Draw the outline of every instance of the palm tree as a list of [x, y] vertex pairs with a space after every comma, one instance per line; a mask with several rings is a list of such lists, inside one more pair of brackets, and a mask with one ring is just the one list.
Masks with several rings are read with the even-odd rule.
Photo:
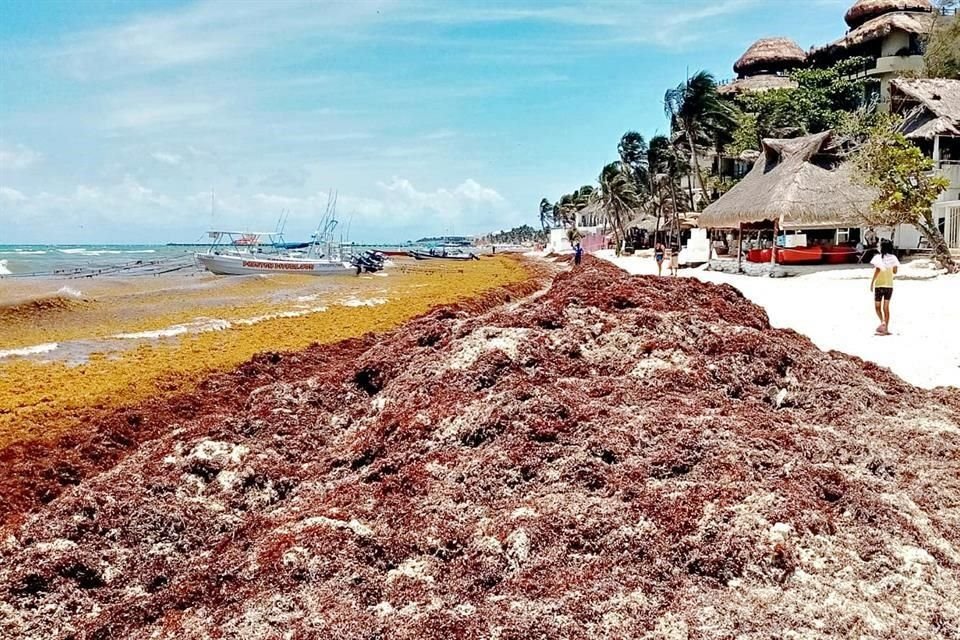
[[618, 151], [622, 165], [631, 172], [638, 194], [650, 194], [649, 149], [647, 143], [642, 135], [633, 131], [629, 131], [622, 136], [618, 147]]
[[549, 230], [550, 226], [550, 222], [554, 206], [545, 198], [543, 198], [540, 203], [539, 213], [541, 226], [545, 232]]
[[[736, 122], [731, 108], [719, 98], [716, 88], [716, 83], [711, 73], [700, 71], [685, 82], [666, 92], [664, 99], [665, 112], [670, 117], [673, 133], [684, 140], [691, 155], [694, 173], [700, 182], [701, 190], [705, 190], [705, 182], [698, 163], [697, 152], [698, 146], [710, 144], [721, 136], [722, 132], [735, 129]], [[695, 201], [692, 206], [697, 210]]]
[[617, 242], [616, 255], [620, 254], [622, 244], [626, 236], [626, 224], [630, 221], [634, 214], [642, 205], [642, 200], [637, 191], [633, 173], [622, 161], [616, 161], [606, 165], [601, 172], [599, 179], [599, 200], [613, 228]]
[[[669, 213], [671, 217], [671, 229], [678, 224], [678, 215], [681, 204], [677, 192], [677, 184], [682, 172], [681, 159], [678, 155], [674, 146], [666, 136], [658, 135], [651, 139], [648, 151], [648, 168], [652, 179], [651, 183], [657, 210], [657, 217], [655, 231], [655, 241], [660, 229], [661, 216], [665, 213]], [[669, 210], [665, 212], [665, 202], [670, 202]]]

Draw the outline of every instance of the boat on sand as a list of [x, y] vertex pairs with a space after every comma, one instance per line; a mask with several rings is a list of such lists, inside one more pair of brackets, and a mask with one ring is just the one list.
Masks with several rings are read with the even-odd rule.
[[433, 250], [429, 252], [410, 250], [409, 255], [417, 260], [443, 260], [462, 261], [479, 260], [478, 256], [472, 253], [454, 252], [442, 251], [440, 252]]
[[262, 273], [294, 273], [304, 275], [342, 275], [360, 272], [359, 268], [350, 262], [335, 257], [313, 256], [276, 247], [283, 242], [278, 233], [269, 232], [258, 232], [210, 231], [209, 236], [214, 241], [209, 250], [195, 255], [197, 262], [212, 273], [220, 275], [246, 275]]

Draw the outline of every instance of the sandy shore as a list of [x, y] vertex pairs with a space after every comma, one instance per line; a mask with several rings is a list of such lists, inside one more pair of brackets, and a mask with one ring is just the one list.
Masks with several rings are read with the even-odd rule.
[[[931, 277], [931, 270], [913, 268], [907, 263], [897, 281], [892, 309], [892, 336], [875, 336], [874, 330], [878, 324], [869, 287], [872, 270], [868, 267], [813, 271], [805, 275], [778, 279], [728, 274], [697, 269], [680, 269], [680, 277], [693, 277], [706, 282], [730, 284], [767, 311], [773, 326], [793, 329], [809, 337], [820, 349], [841, 351], [887, 367], [912, 384], [927, 388], [945, 385], [960, 387], [960, 342], [953, 329], [960, 326], [960, 275]], [[616, 258], [612, 252], [602, 252], [598, 255], [634, 274], [656, 275], [656, 266], [652, 257], [646, 256]]]
[[189, 388], [211, 372], [231, 369], [259, 352], [298, 350], [314, 343], [326, 343], [392, 327], [436, 305], [453, 302], [529, 277], [524, 267], [514, 258], [491, 258], [463, 265], [401, 261], [380, 275], [322, 277], [278, 275], [224, 278], [207, 274], [130, 278], [96, 278], [79, 281], [19, 280], [4, 288], [0, 308], [0, 445], [26, 437], [51, 437], [77, 425], [82, 408], [118, 406], [163, 393]]

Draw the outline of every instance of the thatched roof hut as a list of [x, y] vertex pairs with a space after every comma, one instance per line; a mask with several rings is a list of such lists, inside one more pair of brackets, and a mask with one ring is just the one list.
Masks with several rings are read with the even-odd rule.
[[855, 28], [839, 39], [831, 43], [812, 50], [808, 57], [813, 60], [820, 60], [849, 54], [872, 43], [885, 38], [892, 33], [900, 31], [913, 35], [922, 35], [930, 32], [934, 17], [932, 13], [912, 12], [895, 12], [880, 15], [869, 20]]
[[894, 111], [903, 115], [904, 120], [900, 128], [909, 139], [931, 139], [935, 136], [960, 136], [960, 80], [936, 79], [897, 79], [892, 82], [891, 97]]
[[873, 191], [854, 182], [851, 165], [844, 162], [836, 147], [833, 133], [829, 131], [796, 139], [767, 139], [763, 141], [763, 152], [751, 171], [742, 181], [703, 211], [698, 226], [708, 228], [734, 228], [743, 223], [774, 221], [782, 228], [827, 228], [854, 224], [869, 211], [875, 196]]
[[934, 8], [929, 0], [858, 0], [846, 13], [845, 19], [850, 28], [856, 28], [873, 19], [889, 13], [907, 11], [911, 12], [932, 13]]
[[740, 78], [761, 74], [773, 74], [797, 68], [804, 65], [806, 61], [806, 52], [799, 47], [794, 41], [787, 38], [765, 38], [757, 41], [745, 52], [735, 64], [733, 68]]

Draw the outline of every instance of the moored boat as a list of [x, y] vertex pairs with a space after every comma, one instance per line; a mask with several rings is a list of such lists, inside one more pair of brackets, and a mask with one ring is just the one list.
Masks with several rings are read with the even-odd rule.
[[801, 265], [820, 264], [823, 260], [823, 248], [819, 246], [812, 246], [810, 247], [802, 247], [778, 248], [776, 255], [777, 262], [782, 265]]
[[478, 256], [472, 253], [455, 253], [443, 251], [444, 252], [428, 252], [412, 250], [408, 254], [417, 260], [443, 260], [462, 261], [479, 260]]
[[349, 262], [327, 259], [313, 259], [280, 254], [258, 254], [254, 252], [212, 252], [195, 254], [197, 261], [210, 272], [220, 275], [246, 275], [262, 273], [291, 273], [305, 275], [341, 275], [359, 273], [359, 268]]

